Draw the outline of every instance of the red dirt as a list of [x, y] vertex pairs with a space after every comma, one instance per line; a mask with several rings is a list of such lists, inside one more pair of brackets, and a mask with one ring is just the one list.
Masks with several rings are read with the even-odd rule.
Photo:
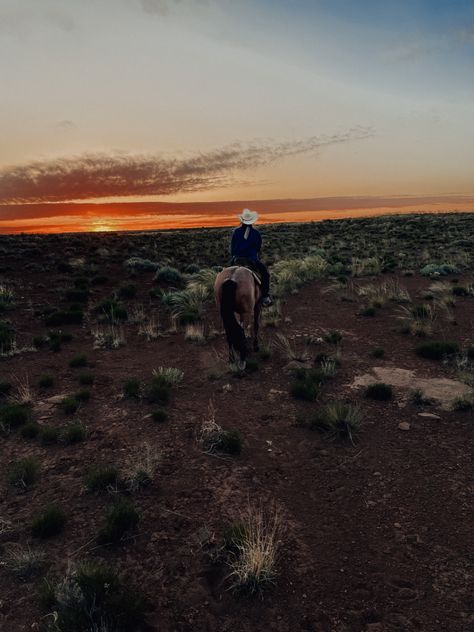
[[[342, 331], [342, 364], [333, 380], [325, 385], [320, 401], [347, 399], [362, 406], [366, 420], [355, 446], [333, 442], [295, 423], [298, 413], [307, 416], [320, 405], [293, 400], [288, 393], [290, 377], [283, 369], [287, 361], [275, 353], [257, 372], [240, 379], [227, 375], [210, 382], [205, 373], [212, 347], [224, 352], [223, 336], [203, 345], [186, 342], [180, 334], [148, 342], [136, 335], [137, 325], [125, 325], [127, 345], [119, 350], [93, 350], [89, 327], [64, 327], [75, 335], [59, 354], [45, 349], [0, 361], [0, 379], [27, 374], [33, 386], [45, 372], [57, 377], [51, 395], [77, 391], [79, 370], [67, 366], [75, 353], [86, 353], [96, 377], [91, 399], [75, 414], [91, 430], [87, 441], [73, 446], [45, 446], [13, 435], [0, 441], [0, 516], [17, 524], [13, 533], [2, 536], [0, 542], [32, 542], [29, 530], [31, 513], [48, 502], [59, 501], [69, 517], [63, 534], [44, 543], [50, 572], [64, 570], [68, 560], [99, 558], [111, 563], [148, 596], [153, 608], [149, 615], [150, 629], [163, 631], [400, 632], [474, 631], [472, 518], [474, 423], [470, 412], [439, 412], [441, 420], [419, 417], [420, 408], [413, 405], [400, 409], [396, 402], [375, 402], [346, 387], [356, 376], [376, 365], [414, 369], [424, 376], [453, 376], [452, 369], [417, 357], [413, 350], [419, 339], [398, 333], [397, 306], [387, 305], [373, 318], [358, 317], [359, 304], [340, 301], [321, 290], [328, 282], [316, 282], [288, 299], [283, 312], [292, 322], [283, 322], [277, 330], [289, 335], [319, 334], [323, 330]], [[285, 532], [281, 542], [276, 583], [254, 598], [229, 591], [225, 567], [211, 565], [202, 542], [207, 533], [219, 540], [226, 526], [237, 519], [248, 503], [276, 503], [284, 514]], [[144, 439], [159, 447], [163, 456], [155, 482], [133, 496], [141, 515], [137, 536], [114, 548], [98, 547], [94, 542], [108, 497], [85, 492], [82, 477], [87, 465], [104, 460], [120, 466], [125, 455]], [[147, 418], [151, 405], [119, 398], [123, 381], [131, 376], [146, 382], [155, 366], [178, 366], [185, 374], [183, 385], [175, 391], [168, 421], [160, 425]], [[0, 630], [7, 632], [30, 630], [34, 622], [44, 624], [36, 595], [41, 578], [24, 584], [0, 567]], [[225, 460], [203, 454], [195, 438], [212, 397], [221, 426], [239, 428], [245, 442], [241, 456]], [[24, 296], [10, 316], [20, 334], [20, 342], [46, 330], [28, 307], [44, 302], [47, 290], [37, 285], [46, 280], [35, 275], [21, 280]], [[3, 473], [11, 459], [35, 455], [43, 465], [39, 481], [23, 494], [7, 486]], [[457, 324], [443, 324], [443, 337], [465, 344], [474, 344], [473, 298], [458, 297], [455, 310]], [[414, 294], [430, 282], [416, 277], [399, 279]], [[94, 300], [121, 282], [119, 265], [106, 272], [117, 281], [96, 293]], [[145, 303], [152, 276], [139, 277], [140, 299]], [[56, 407], [44, 423], [62, 425], [67, 417]], [[373, 359], [369, 352], [377, 346], [386, 349], [384, 359]], [[408, 433], [397, 429], [401, 420], [411, 423]], [[321, 343], [310, 348], [314, 353], [331, 347]], [[262, 337], [271, 338], [273, 330], [265, 329]]]

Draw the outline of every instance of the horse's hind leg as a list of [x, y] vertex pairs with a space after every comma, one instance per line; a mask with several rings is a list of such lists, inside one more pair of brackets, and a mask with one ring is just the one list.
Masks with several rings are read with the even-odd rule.
[[260, 306], [258, 302], [255, 306], [254, 311], [253, 334], [253, 349], [255, 352], [259, 352], [259, 347], [258, 336], [259, 330], [260, 310]]

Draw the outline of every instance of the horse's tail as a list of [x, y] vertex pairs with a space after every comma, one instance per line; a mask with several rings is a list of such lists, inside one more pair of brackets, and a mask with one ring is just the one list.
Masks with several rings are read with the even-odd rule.
[[236, 303], [236, 294], [237, 284], [233, 279], [228, 279], [223, 283], [222, 288], [221, 304], [220, 309], [226, 335], [229, 347], [234, 348], [240, 355], [241, 360], [245, 360], [246, 352], [246, 342], [244, 329], [240, 325], [235, 317]]

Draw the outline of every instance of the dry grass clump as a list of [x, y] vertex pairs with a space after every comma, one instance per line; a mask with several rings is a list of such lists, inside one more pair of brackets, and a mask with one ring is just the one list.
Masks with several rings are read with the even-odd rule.
[[4, 566], [7, 570], [24, 579], [31, 577], [40, 571], [43, 567], [45, 562], [46, 556], [43, 551], [33, 549], [28, 546], [24, 547], [19, 544], [11, 544], [5, 551], [0, 561], [0, 565]]
[[204, 327], [203, 323], [190, 323], [186, 325], [184, 337], [187, 340], [194, 342], [202, 343], [205, 342]]
[[436, 309], [434, 305], [424, 304], [419, 305], [401, 306], [400, 309], [400, 314], [397, 318], [402, 321], [402, 331], [418, 337], [428, 337], [432, 335], [435, 321], [436, 321], [437, 315]]
[[271, 269], [272, 279], [272, 292], [275, 297], [280, 297], [297, 292], [298, 288], [315, 279], [323, 276], [327, 269], [327, 262], [320, 255], [311, 255], [300, 259], [281, 260], [274, 264]]
[[12, 304], [14, 300], [14, 293], [13, 289], [4, 283], [0, 283], [0, 308], [4, 307], [4, 306]]
[[13, 403], [21, 405], [30, 405], [33, 401], [33, 392], [30, 386], [28, 374], [25, 374], [25, 378], [15, 378], [16, 384], [16, 392], [9, 398]]
[[184, 372], [177, 368], [160, 366], [152, 371], [154, 378], [158, 380], [162, 383], [170, 387], [179, 385], [182, 381], [184, 376]]
[[148, 442], [143, 442], [128, 457], [123, 468], [123, 480], [129, 491], [134, 492], [151, 483], [155, 476], [156, 470], [161, 459], [161, 453], [153, 446]]
[[353, 257], [352, 260], [351, 271], [353, 277], [365, 276], [369, 276], [381, 274], [383, 266], [382, 262], [379, 258], [375, 257], [365, 258], [361, 258]]
[[109, 324], [105, 325], [98, 324], [91, 332], [94, 340], [93, 347], [95, 349], [99, 348], [104, 349], [118, 349], [126, 344], [125, 334], [122, 326], [115, 323], [114, 321]]
[[138, 335], [145, 337], [149, 341], [157, 339], [160, 335], [160, 324], [158, 318], [154, 315], [150, 316], [141, 321], [138, 329]]
[[273, 342], [273, 346], [283, 357], [289, 361], [305, 362], [309, 360], [310, 356], [307, 349], [299, 350], [296, 347], [295, 343], [289, 340], [285, 335], [281, 333], [277, 333]]
[[209, 402], [207, 415], [202, 424], [199, 433], [198, 440], [203, 450], [207, 454], [211, 454], [222, 453], [231, 455], [240, 454], [242, 447], [242, 441], [240, 434], [237, 430], [224, 430], [216, 421], [216, 409], [211, 399]]
[[271, 507], [265, 511], [261, 506], [256, 508], [249, 505], [238, 521], [239, 528], [234, 530], [235, 536], [231, 544], [235, 552], [229, 562], [230, 569], [231, 588], [252, 593], [259, 592], [268, 584], [274, 582], [277, 575], [276, 567], [278, 550], [283, 532], [283, 521], [281, 513], [275, 506]]
[[390, 280], [382, 283], [372, 283], [358, 287], [356, 291], [359, 296], [365, 298], [369, 303], [375, 307], [381, 307], [388, 301], [392, 301], [400, 303], [406, 303], [411, 301], [409, 293], [404, 287], [400, 285], [399, 281], [395, 279]]

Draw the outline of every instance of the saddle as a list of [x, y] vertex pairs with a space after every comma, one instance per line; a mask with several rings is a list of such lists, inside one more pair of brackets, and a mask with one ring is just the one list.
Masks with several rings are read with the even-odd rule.
[[262, 284], [262, 280], [259, 273], [254, 266], [252, 261], [250, 259], [242, 258], [234, 258], [231, 265], [245, 268], [251, 272], [257, 284], [260, 285]]

